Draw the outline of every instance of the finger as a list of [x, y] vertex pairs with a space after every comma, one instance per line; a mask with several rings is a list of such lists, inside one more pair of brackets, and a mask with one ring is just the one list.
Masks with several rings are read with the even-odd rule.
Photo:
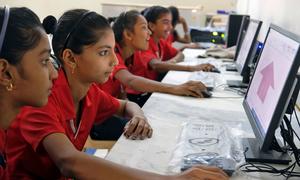
[[200, 85], [202, 84], [197, 84], [190, 86], [188, 89], [189, 91], [195, 93], [199, 95], [201, 94], [200, 91], [204, 88]]
[[224, 176], [228, 176], [224, 171], [219, 168], [210, 166], [211, 167], [207, 166], [204, 166], [198, 165], [193, 167], [197, 168], [202, 169], [204, 170], [213, 172], [223, 174]]
[[147, 134], [148, 138], [151, 138], [153, 134], [153, 130], [150, 126], [150, 128], [148, 132], [148, 136]]
[[206, 170], [202, 169], [205, 173], [206, 172], [207, 175], [211, 177], [211, 179], [220, 180], [225, 180], [229, 179], [229, 176], [221, 170], [219, 172], [211, 171]]
[[150, 130], [150, 125], [147, 123], [145, 123], [145, 124], [140, 137], [141, 139], [145, 139], [147, 137], [148, 133]]
[[203, 83], [199, 82], [200, 83], [196, 84], [195, 89], [195, 91], [199, 91], [206, 90], [207, 89], [205, 85]]
[[197, 91], [192, 90], [188, 91], [188, 95], [191, 96], [201, 98], [202, 94], [201, 91]]
[[133, 133], [133, 136], [137, 137], [140, 136], [142, 131], [143, 131], [146, 121], [142, 119], [138, 118], [138, 122], [135, 129]]
[[126, 132], [126, 136], [128, 137], [132, 135], [136, 127], [138, 122], [136, 121], [139, 121], [135, 118], [131, 119], [128, 123], [128, 127]]
[[226, 174], [218, 172], [206, 170], [201, 168], [192, 168], [191, 171], [192, 174], [196, 176], [198, 176], [204, 179], [217, 180], [226, 180], [230, 178], [226, 175]]
[[123, 132], [124, 136], [126, 136], [128, 138], [129, 137], [128, 132], [128, 130], [130, 122], [129, 120], [124, 127]]

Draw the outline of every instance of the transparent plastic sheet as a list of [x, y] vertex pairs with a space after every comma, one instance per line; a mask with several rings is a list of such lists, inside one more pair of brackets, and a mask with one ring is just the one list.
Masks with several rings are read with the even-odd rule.
[[243, 136], [243, 131], [238, 130], [239, 125], [238, 124], [234, 127], [229, 127], [222, 123], [218, 123], [203, 121], [193, 121], [185, 124], [182, 133], [181, 137], [180, 137], [172, 157], [169, 163], [169, 167], [168, 169], [169, 173], [177, 173], [185, 170], [193, 166], [197, 165], [216, 166], [224, 170], [227, 174], [231, 175], [239, 166], [245, 162], [244, 159], [243, 150], [241, 142], [241, 138], [239, 138]]
[[213, 73], [209, 73], [201, 71], [195, 71], [197, 72], [193, 72], [189, 78], [189, 80], [198, 81], [200, 81], [207, 87], [215, 88], [216, 85], [215, 82], [216, 75]]

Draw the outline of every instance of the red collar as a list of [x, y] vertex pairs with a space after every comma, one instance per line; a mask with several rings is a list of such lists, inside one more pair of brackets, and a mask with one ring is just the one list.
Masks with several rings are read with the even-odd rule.
[[[65, 111], [66, 118], [71, 119], [75, 117], [76, 115], [74, 107], [75, 108], [71, 91], [65, 72], [61, 69], [60, 69], [58, 73], [58, 77], [55, 81], [54, 83], [54, 87], [52, 89], [56, 100], [60, 102], [61, 107], [64, 108], [64, 113]], [[88, 91], [83, 101], [84, 105], [84, 107], [88, 107], [92, 105], [92, 102], [89, 93], [91, 91]]]

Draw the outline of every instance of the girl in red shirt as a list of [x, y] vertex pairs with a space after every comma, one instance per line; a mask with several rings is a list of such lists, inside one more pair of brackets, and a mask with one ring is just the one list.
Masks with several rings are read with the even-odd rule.
[[[180, 178], [184, 177], [189, 178], [193, 175], [196, 177], [201, 172], [207, 172], [206, 168], [204, 169], [194, 169], [184, 174], [172, 176], [165, 176], [130, 168], [102, 159], [87, 155], [81, 151], [88, 135], [90, 129], [95, 119], [102, 120], [115, 113], [122, 115], [126, 115], [132, 118], [125, 128], [125, 135], [134, 138], [142, 138], [151, 137], [152, 130], [141, 110], [136, 104], [115, 99], [106, 93], [100, 90], [94, 83], [102, 83], [107, 80], [117, 62], [114, 51], [115, 42], [113, 32], [105, 18], [94, 12], [78, 9], [65, 12], [59, 20], [54, 34], [52, 43], [55, 54], [62, 63], [63, 67], [59, 72], [59, 76], [54, 85], [48, 104], [43, 108], [32, 108], [30, 107], [23, 109], [16, 122], [12, 128], [8, 131], [9, 143], [9, 149], [8, 158], [13, 164], [10, 172], [12, 179], [59, 179], [65, 177], [79, 179], [143, 179], [146, 177], [150, 179]], [[225, 179], [228, 176], [215, 171], [222, 172], [218, 170], [214, 169], [206, 176], [220, 179], [220, 177]], [[21, 161], [15, 162], [15, 158], [21, 159]]]
[[205, 89], [205, 86], [200, 82], [189, 82], [179, 85], [174, 85], [162, 83], [155, 81], [136, 75], [131, 74], [130, 72], [135, 65], [133, 60], [135, 52], [141, 50], [147, 50], [149, 46], [150, 33], [147, 27], [147, 21], [139, 12], [135, 11], [130, 11], [121, 14], [116, 20], [113, 25], [113, 28], [116, 41], [116, 46], [115, 50], [119, 63], [114, 69], [112, 74], [107, 82], [101, 86], [102, 89], [116, 97], [120, 95], [122, 88], [128, 87], [138, 92], [157, 92], [168, 93], [178, 95], [186, 95], [190, 96], [201, 97], [201, 90]]
[[184, 57], [183, 53], [177, 50], [170, 45], [166, 40], [172, 29], [172, 15], [168, 9], [160, 6], [153, 6], [148, 8], [143, 11], [143, 14], [148, 22], [148, 26], [152, 33], [149, 42], [149, 46], [148, 50], [137, 53], [134, 60], [135, 67], [132, 68], [132, 74], [142, 75], [144, 77], [155, 80], [160, 80], [159, 75], [162, 75], [162, 73], [165, 73], [170, 70], [183, 71], [199, 71], [201, 70], [206, 71], [210, 71], [214, 66], [210, 64], [186, 65], [180, 65], [175, 63], [183, 61]]
[[19, 111], [21, 107], [27, 105], [39, 107], [46, 104], [50, 93], [50, 89], [52, 85], [52, 80], [56, 78], [57, 74], [50, 61], [50, 48], [46, 33], [45, 33], [38, 17], [30, 10], [26, 8], [10, 8], [6, 6], [0, 9], [0, 86], [0, 154], [0, 179], [6, 179], [6, 170], [10, 166], [6, 164], [5, 150], [6, 144], [6, 130]]
[[[155, 6], [148, 8], [143, 12], [145, 17], [148, 22], [148, 26], [151, 31], [151, 36], [149, 40], [149, 46], [147, 50], [135, 52], [134, 57], [133, 64], [130, 70], [133, 74], [157, 81], [161, 80], [163, 76], [160, 76], [170, 70], [185, 71], [201, 71], [199, 70], [207, 71], [211, 70], [214, 66], [207, 64], [201, 64], [192, 66], [190, 65], [180, 65], [175, 63], [182, 61], [184, 57], [183, 53], [174, 48], [165, 40], [170, 33], [172, 29], [171, 20], [172, 22], [172, 15], [168, 9], [160, 6]], [[132, 89], [127, 89], [127, 92], [129, 99], [135, 102], [143, 98], [143, 93], [134, 91]]]
[[[191, 37], [189, 33], [189, 29], [186, 21], [184, 17], [180, 16], [180, 14], [178, 8], [174, 6], [167, 7], [170, 11], [172, 15], [172, 29], [169, 35], [166, 39], [167, 42], [172, 45], [173, 42], [177, 42], [184, 43], [184, 45], [178, 50], [183, 50], [186, 48], [200, 48], [200, 46], [199, 45], [195, 43], [191, 43]], [[175, 29], [175, 27], [179, 24], [181, 24], [183, 29], [184, 35], [183, 37], [179, 35], [179, 34]]]
[[[117, 56], [118, 62], [107, 82], [99, 85], [101, 89], [115, 97], [122, 97], [124, 94], [125, 88], [132, 89], [128, 98], [132, 100], [142, 107], [152, 92], [157, 92], [168, 93], [178, 95], [185, 95], [197, 97], [201, 97], [201, 90], [205, 89], [205, 86], [200, 82], [196, 82], [190, 81], [186, 83], [178, 85], [167, 84], [151, 80], [138, 75], [133, 75], [130, 71], [134, 64], [133, 60], [134, 52], [140, 50], [147, 50], [148, 48], [150, 33], [148, 28], [146, 19], [137, 11], [130, 11], [121, 14], [114, 22], [113, 27], [116, 43], [115, 52]], [[107, 140], [114, 140], [119, 138], [123, 131], [123, 127], [127, 121], [125, 120], [121, 118], [113, 116], [101, 124], [96, 125], [92, 128], [91, 135], [92, 139]], [[139, 99], [132, 99], [132, 94], [142, 94]]]
[[125, 127], [124, 133], [128, 138], [135, 139], [143, 139], [152, 135], [152, 130], [139, 106], [131, 102], [121, 101], [114, 98], [100, 90], [95, 83], [102, 83], [107, 80], [117, 62], [114, 50], [115, 43], [112, 29], [106, 19], [94, 12], [83, 10], [72, 10], [67, 12], [60, 18], [54, 34], [52, 43], [54, 52], [56, 56], [61, 62], [63, 66], [59, 71], [59, 76], [55, 82], [48, 102], [46, 106], [41, 108], [25, 107], [19, 114], [7, 133], [8, 137], [7, 152], [8, 161], [11, 165], [8, 169], [10, 179], [58, 179], [64, 176], [69, 177], [91, 179], [101, 176], [105, 179], [111, 175], [106, 169], [116, 165], [104, 160], [89, 156], [81, 152], [90, 131], [92, 125], [96, 119], [99, 123], [114, 113], [132, 118]]

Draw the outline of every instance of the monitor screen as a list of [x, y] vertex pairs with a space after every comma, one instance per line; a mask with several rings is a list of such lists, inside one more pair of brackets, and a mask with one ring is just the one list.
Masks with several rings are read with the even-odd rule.
[[227, 30], [226, 47], [228, 48], [236, 45], [237, 43], [239, 33], [243, 18], [244, 17], [248, 15], [232, 14], [230, 14], [229, 17], [228, 21]]
[[239, 53], [239, 51], [241, 47], [241, 45], [243, 41], [248, 27], [250, 19], [250, 16], [244, 16], [242, 22], [239, 32], [236, 45], [236, 49], [234, 57], [234, 60], [235, 62]]
[[260, 21], [253, 20], [251, 19], [248, 26], [243, 42], [242, 42], [240, 50], [236, 60], [236, 65], [238, 72], [243, 76], [245, 73], [247, 67], [248, 69], [248, 64], [251, 58], [252, 54], [252, 52], [255, 48], [256, 39], [258, 35], [262, 22]]
[[284, 114], [295, 83], [296, 75], [300, 64], [299, 47], [299, 40], [297, 36], [286, 31], [274, 25], [271, 25], [265, 40], [264, 46], [261, 53], [253, 76], [243, 103], [246, 112], [251, 125], [255, 134], [256, 138], [260, 144], [262, 152], [268, 150], [274, 136], [275, 131], [281, 121]]

